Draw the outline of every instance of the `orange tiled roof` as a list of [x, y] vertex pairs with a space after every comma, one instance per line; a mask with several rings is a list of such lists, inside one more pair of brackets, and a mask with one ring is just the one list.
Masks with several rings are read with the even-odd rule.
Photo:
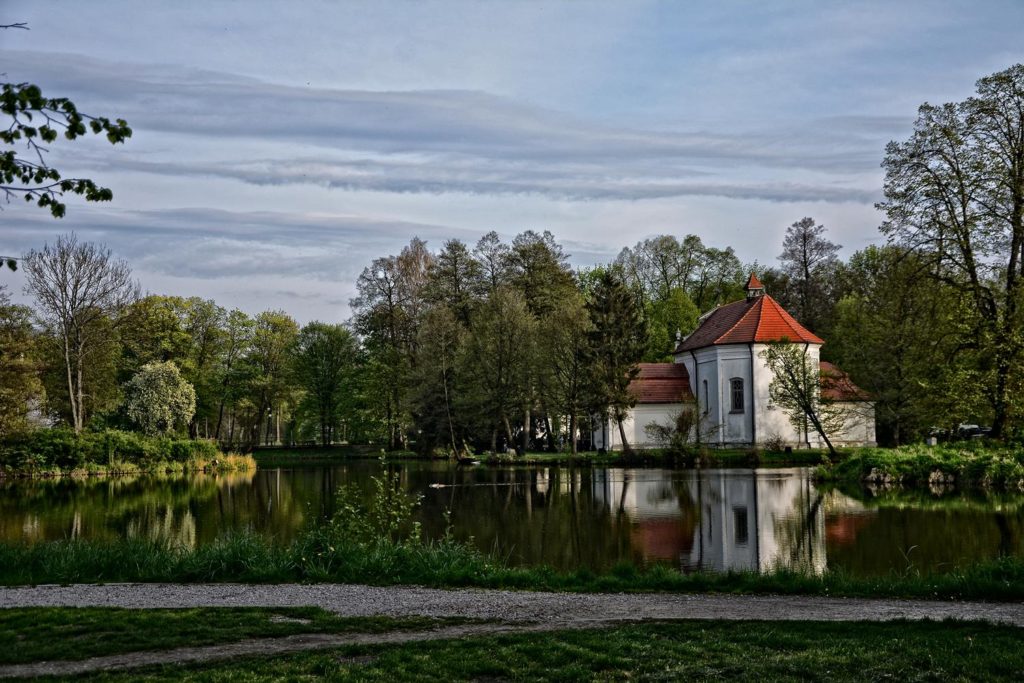
[[745, 290], [758, 289], [764, 289], [764, 287], [760, 280], [757, 277], [752, 271], [744, 288]]
[[724, 344], [762, 343], [785, 340], [800, 343], [824, 344], [823, 340], [812, 333], [795, 320], [781, 305], [767, 294], [722, 306], [710, 313], [696, 330], [677, 347], [677, 352]]
[[628, 389], [639, 404], [662, 403], [675, 403], [693, 401], [693, 396], [690, 388], [688, 372], [682, 363], [640, 363], [638, 375], [630, 382]]
[[830, 401], [870, 401], [870, 395], [855, 385], [849, 377], [847, 373], [828, 361], [820, 361], [820, 378], [821, 398]]

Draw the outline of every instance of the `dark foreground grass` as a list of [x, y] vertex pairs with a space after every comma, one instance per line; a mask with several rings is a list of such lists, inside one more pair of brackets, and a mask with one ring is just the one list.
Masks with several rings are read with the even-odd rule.
[[0, 610], [0, 665], [55, 660], [76, 660], [91, 657], [132, 652], [218, 644], [260, 637], [280, 637], [304, 633], [374, 633], [400, 629], [423, 629], [450, 622], [425, 618], [394, 619], [381, 617], [341, 618], [314, 607], [302, 608], [218, 608], [141, 610], [113, 608], [24, 608]]
[[562, 573], [549, 568], [510, 568], [473, 549], [453, 541], [352, 543], [329, 545], [311, 534], [288, 546], [278, 546], [253, 535], [230, 536], [198, 549], [171, 548], [150, 542], [130, 540], [107, 543], [74, 540], [22, 545], [0, 545], [0, 585], [57, 584], [104, 582], [243, 582], [254, 583], [323, 582], [446, 587], [472, 587], [585, 592], [715, 592], [990, 600], [1007, 601], [1024, 600], [1024, 560], [1007, 558], [971, 565], [940, 574], [908, 573], [877, 577], [859, 577], [832, 571], [816, 577], [786, 570], [766, 574], [744, 573], [681, 573], [665, 565], [642, 569], [626, 564], [600, 574], [584, 569]]
[[1019, 629], [956, 622], [930, 623], [690, 622], [619, 626], [611, 629], [481, 637], [390, 646], [363, 646], [269, 658], [260, 658], [188, 667], [167, 666], [123, 673], [100, 673], [85, 679], [108, 681], [165, 681], [169, 680], [222, 681], [316, 680], [343, 681], [550, 681], [611, 680], [850, 681], [1019, 681], [1024, 674], [1024, 637]]

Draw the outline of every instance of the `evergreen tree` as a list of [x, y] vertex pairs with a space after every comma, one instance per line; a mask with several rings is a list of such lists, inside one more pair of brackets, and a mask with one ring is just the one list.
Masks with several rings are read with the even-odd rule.
[[645, 320], [637, 302], [621, 279], [606, 269], [597, 282], [587, 307], [593, 327], [590, 344], [591, 350], [590, 366], [593, 373], [593, 389], [592, 402], [598, 414], [604, 419], [612, 418], [617, 422], [624, 449], [629, 452], [630, 448], [622, 422], [635, 401], [628, 390], [629, 383], [638, 373], [637, 364], [643, 356], [647, 337]]

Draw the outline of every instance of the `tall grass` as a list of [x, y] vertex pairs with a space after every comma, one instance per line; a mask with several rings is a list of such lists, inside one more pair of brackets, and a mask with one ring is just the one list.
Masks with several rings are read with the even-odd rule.
[[873, 596], [944, 599], [1024, 600], [1024, 562], [1015, 558], [1004, 558], [961, 567], [941, 574], [897, 573], [875, 577], [856, 576], [836, 570], [818, 576], [783, 570], [762, 574], [745, 572], [684, 574], [661, 564], [646, 569], [623, 563], [602, 574], [585, 569], [561, 573], [549, 567], [511, 568], [463, 544], [448, 539], [432, 542], [385, 541], [324, 545], [324, 538], [308, 535], [288, 545], [276, 545], [253, 534], [228, 535], [211, 544], [194, 549], [175, 547], [147, 540], [104, 542], [72, 540], [20, 545], [0, 545], [0, 585], [19, 585], [109, 582], [232, 582], [255, 583], [316, 582], [494, 588], [583, 592], [707, 592], [801, 594], [868, 597]]

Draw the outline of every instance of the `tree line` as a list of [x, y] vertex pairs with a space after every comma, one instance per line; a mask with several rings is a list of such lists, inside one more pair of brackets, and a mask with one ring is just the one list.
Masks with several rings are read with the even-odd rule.
[[127, 266], [104, 248], [65, 237], [23, 258], [35, 309], [0, 300], [0, 431], [8, 432], [34, 421], [63, 422], [78, 429], [131, 423], [124, 394], [132, 378], [150, 363], [172, 362], [195, 391], [195, 409], [181, 429], [230, 444], [360, 441], [424, 450], [574, 449], [585, 446], [594, 418], [619, 420], [631, 405], [627, 387], [639, 361], [669, 361], [677, 337], [694, 330], [702, 313], [743, 296], [742, 286], [751, 271], [794, 317], [827, 341], [821, 356], [841, 366], [876, 402], [879, 440], [903, 443], [967, 421], [991, 425], [994, 437], [1014, 436], [1020, 427], [1022, 325], [1020, 281], [1024, 262], [1024, 65], [979, 80], [976, 95], [962, 102], [921, 108], [910, 139], [888, 145], [884, 159], [883, 245], [869, 246], [842, 260], [825, 227], [808, 216], [788, 227], [776, 264], [743, 264], [732, 249], [708, 246], [696, 235], [659, 235], [625, 248], [610, 264], [576, 270], [551, 233], [526, 230], [507, 243], [492, 231], [472, 245], [451, 239], [434, 251], [416, 238], [398, 253], [374, 259], [358, 277], [351, 319], [346, 325], [298, 324], [282, 310], [250, 316], [203, 299], [140, 295]]

